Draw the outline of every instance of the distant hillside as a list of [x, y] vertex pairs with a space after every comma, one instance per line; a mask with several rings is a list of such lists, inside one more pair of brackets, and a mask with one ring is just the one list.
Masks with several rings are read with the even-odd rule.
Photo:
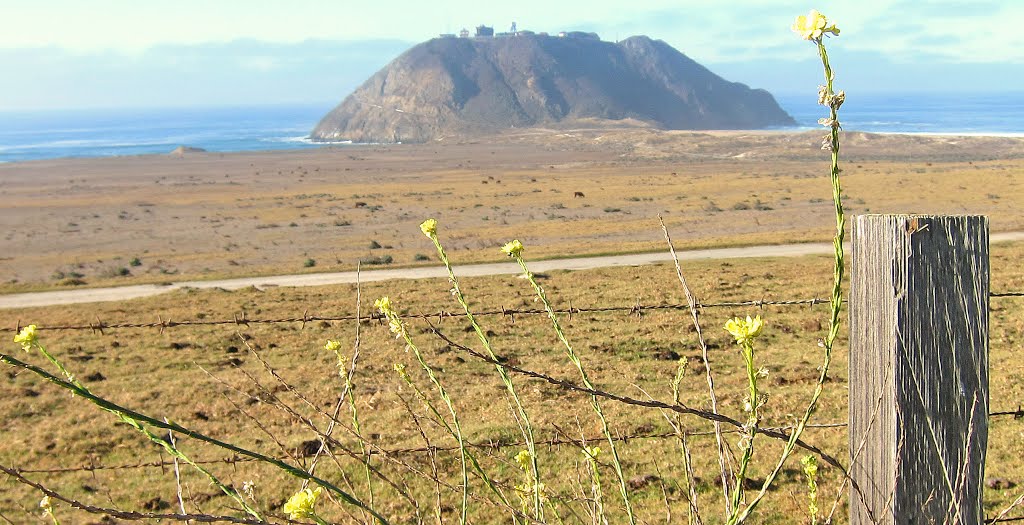
[[423, 142], [449, 134], [494, 132], [512, 127], [569, 126], [582, 120], [630, 121], [665, 129], [752, 129], [796, 124], [768, 92], [724, 80], [664, 42], [637, 35], [615, 44], [584, 36], [559, 37], [538, 35], [520, 35], [495, 38], [437, 38], [412, 47], [374, 75], [321, 120], [310, 136], [315, 140], [351, 140], [357, 142]]

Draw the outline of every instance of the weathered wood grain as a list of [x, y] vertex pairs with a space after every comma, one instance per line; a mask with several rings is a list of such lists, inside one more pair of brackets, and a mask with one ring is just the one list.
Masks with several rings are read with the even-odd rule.
[[988, 219], [981, 216], [868, 215], [855, 217], [850, 302], [850, 426], [851, 474], [863, 493], [850, 496], [850, 524], [918, 524], [941, 523], [979, 524], [984, 521], [981, 500], [988, 427], [988, 326], [989, 256]]

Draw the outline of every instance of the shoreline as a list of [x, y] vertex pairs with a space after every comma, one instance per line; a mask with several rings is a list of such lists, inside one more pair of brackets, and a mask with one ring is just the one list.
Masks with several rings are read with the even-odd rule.
[[[0, 159], [0, 164], [20, 164], [51, 161], [75, 161], [175, 157], [190, 155], [294, 154], [336, 148], [424, 146], [428, 143], [359, 143], [348, 140], [328, 141], [316, 141], [307, 136], [292, 136], [265, 140], [265, 142], [288, 145], [303, 145], [304, 147], [289, 147], [254, 149], [231, 149], [217, 150], [201, 143], [166, 144], [171, 150], [134, 153], [123, 153], [56, 156], [8, 160]], [[572, 133], [605, 131], [609, 133], [640, 130], [655, 133], [674, 134], [695, 134], [725, 137], [740, 135], [758, 135], [795, 136], [818, 131], [817, 127], [798, 127], [794, 128], [773, 128], [742, 130], [664, 130], [652, 128], [520, 128], [525, 132], [543, 132]], [[1024, 131], [1006, 132], [971, 131], [867, 131], [843, 129], [843, 133], [854, 134], [902, 137], [1004, 139], [1024, 139]], [[501, 139], [505, 134], [456, 137], [451, 138], [464, 141]], [[180, 146], [204, 149], [198, 152], [175, 153], [173, 149]], [[20, 147], [0, 145], [0, 155], [6, 149], [14, 149]], [[123, 145], [123, 149], [138, 147], [133, 145]]]

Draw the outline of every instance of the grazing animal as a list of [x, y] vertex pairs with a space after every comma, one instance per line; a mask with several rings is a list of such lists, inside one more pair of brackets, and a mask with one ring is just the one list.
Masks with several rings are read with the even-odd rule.
[[585, 194], [582, 192], [576, 191], [574, 194], [574, 198], [581, 198], [585, 197]]

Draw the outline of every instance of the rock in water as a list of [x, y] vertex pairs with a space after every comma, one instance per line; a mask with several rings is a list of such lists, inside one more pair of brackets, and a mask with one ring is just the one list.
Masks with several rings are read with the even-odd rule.
[[357, 142], [424, 142], [451, 134], [490, 133], [513, 127], [621, 125], [625, 121], [666, 129], [752, 129], [796, 124], [767, 91], [752, 89], [743, 84], [726, 81], [662, 41], [638, 35], [616, 43], [575, 36], [520, 35], [492, 38], [436, 38], [411, 48], [374, 75], [319, 122], [310, 137], [320, 141], [351, 140]]
[[203, 153], [207, 151], [205, 149], [197, 147], [193, 147], [181, 145], [176, 148], [168, 154], [173, 155], [181, 156], [190, 153]]

